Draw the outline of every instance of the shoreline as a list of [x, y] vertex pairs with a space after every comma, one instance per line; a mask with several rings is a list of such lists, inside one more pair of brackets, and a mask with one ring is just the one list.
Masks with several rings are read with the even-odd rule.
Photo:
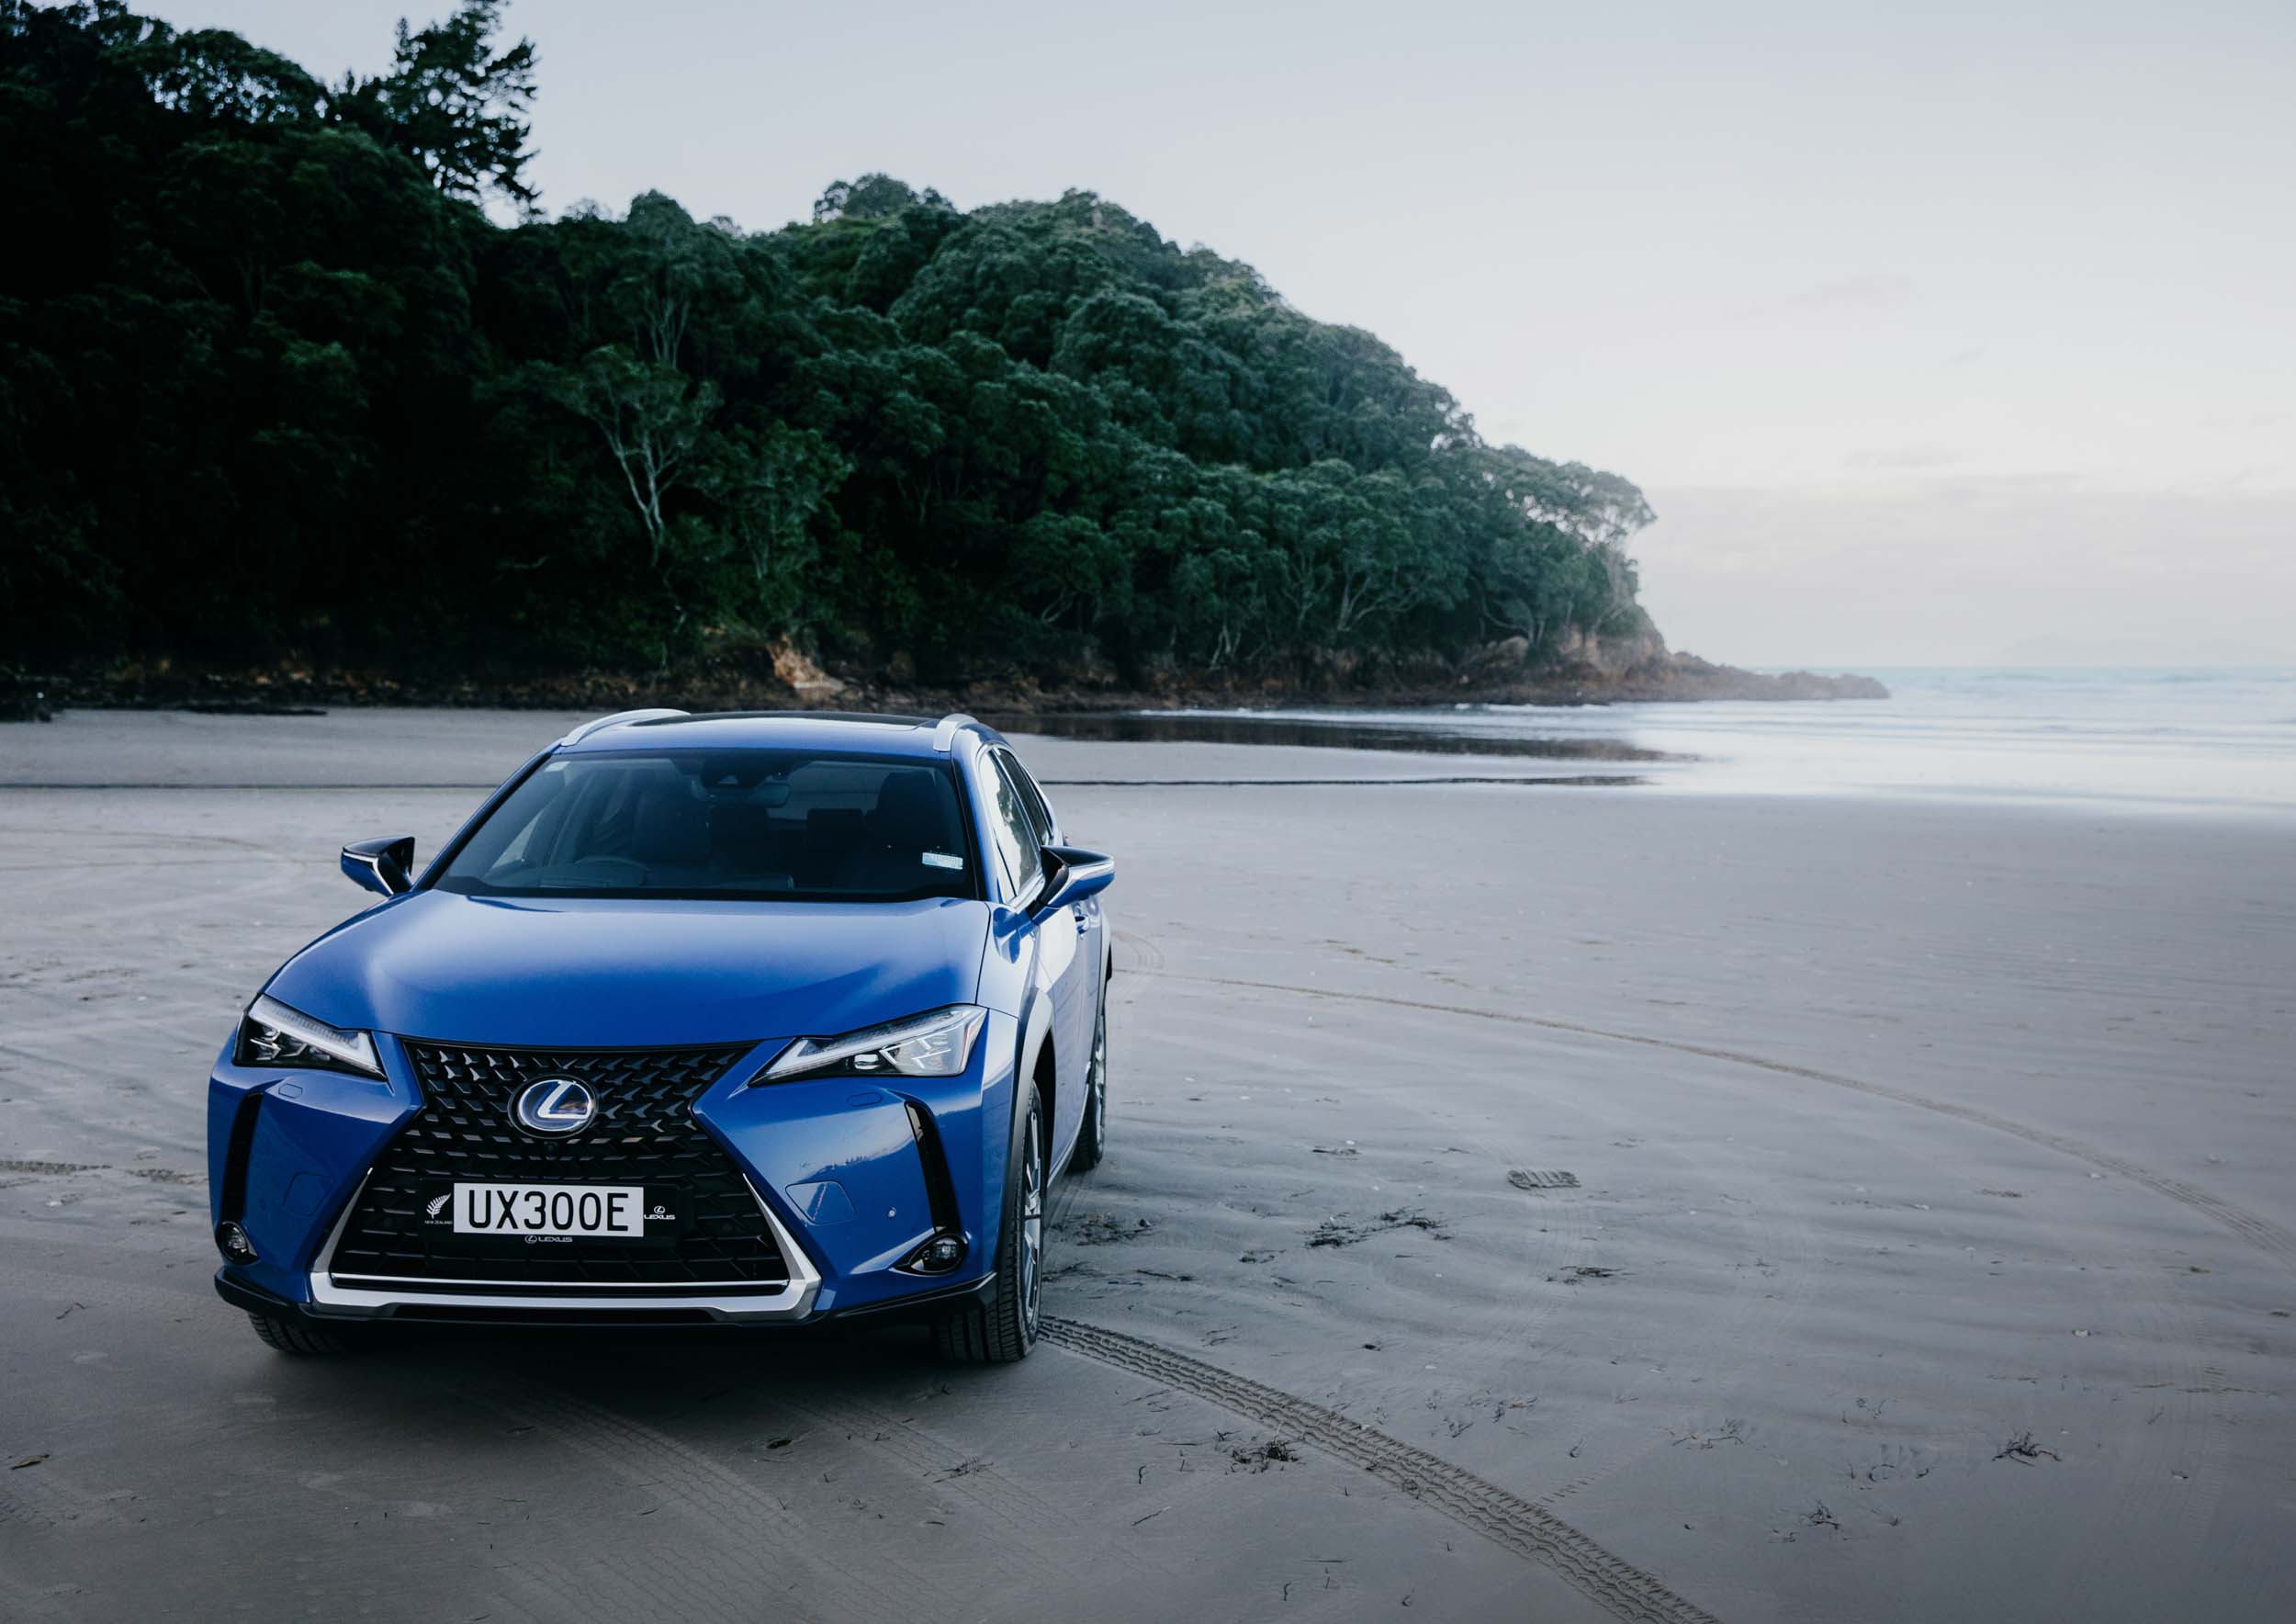
[[0, 720], [49, 720], [64, 710], [183, 710], [220, 714], [297, 714], [327, 708], [400, 707], [453, 710], [616, 709], [663, 704], [686, 710], [856, 709], [936, 714], [955, 710], [1011, 716], [1200, 709], [1324, 708], [1338, 710], [1441, 707], [1461, 705], [1593, 706], [1626, 703], [1802, 702], [1888, 699], [1888, 689], [1872, 677], [1806, 671], [1758, 672], [1670, 652], [1616, 671], [1581, 664], [1493, 674], [1488, 667], [1459, 671], [1451, 682], [1226, 677], [1197, 672], [1145, 688], [1095, 682], [1040, 683], [1025, 677], [937, 686], [824, 672], [807, 661], [782, 659], [763, 666], [727, 660], [700, 662], [657, 673], [586, 671], [539, 675], [469, 678], [410, 677], [346, 668], [213, 669], [132, 666], [94, 675], [17, 675], [0, 678]]
[[[2074, 706], [1939, 703], [1937, 694], [1911, 679], [1892, 706], [1642, 705], [1570, 709], [1481, 709], [1453, 704], [1407, 711], [1337, 707], [1311, 710], [1001, 709], [955, 695], [936, 696], [936, 712], [966, 707], [1041, 754], [1144, 750], [1136, 762], [1156, 780], [1252, 781], [1356, 777], [1351, 760], [1380, 779], [1584, 774], [1652, 793], [1788, 797], [1818, 795], [1930, 804], [2034, 802], [2072, 813], [2296, 817], [2296, 768], [2278, 693], [2243, 694], [2185, 717], [2111, 694]], [[304, 786], [349, 772], [364, 784], [401, 784], [357, 766], [373, 750], [417, 751], [427, 764], [419, 780], [487, 788], [551, 739], [585, 720], [671, 696], [640, 694], [543, 708], [294, 704], [294, 694], [244, 703], [74, 710], [64, 727], [0, 728], [0, 778], [41, 784], [201, 782], [219, 750], [241, 784]], [[871, 700], [849, 693], [813, 703], [850, 708]]]

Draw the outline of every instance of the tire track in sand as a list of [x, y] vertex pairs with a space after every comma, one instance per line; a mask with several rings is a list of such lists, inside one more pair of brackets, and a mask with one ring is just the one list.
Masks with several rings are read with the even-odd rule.
[[[1998, 1131], [2122, 1176], [2203, 1213], [2284, 1264], [2296, 1260], [2296, 1238], [2268, 1221], [2209, 1194], [2092, 1146], [1982, 1111], [1836, 1074], [1731, 1050], [1625, 1032], [1555, 1019], [1372, 994], [1167, 972], [1164, 953], [1154, 942], [1126, 931], [1118, 943], [1131, 950], [1125, 969], [1139, 978], [1161, 978], [1471, 1017], [1666, 1049], [1843, 1088]], [[2226, 1449], [2222, 1415], [2213, 1403], [2197, 1411], [2189, 1403], [2164, 1433], [2147, 1436], [2161, 1469], [2150, 1476], [2124, 1472], [2122, 1496], [2138, 1515], [2175, 1514], [2182, 1526], [2205, 1528], [2212, 1518], [2221, 1489]], [[2153, 1314], [2171, 1317], [2181, 1326], [2182, 1336], [2155, 1337], [2159, 1346], [2190, 1348], [2199, 1345], [2190, 1314], [2154, 1280], [2145, 1299]], [[2171, 1365], [2187, 1396], [2223, 1380], [2214, 1370], [2196, 1379], [2189, 1359]], [[1604, 1470], [1564, 1487], [1563, 1495], [1612, 1474], [1626, 1462], [1613, 1461]], [[2171, 1476], [2171, 1463], [2184, 1475]], [[2185, 1492], [2167, 1492], [2173, 1483]]]
[[1821, 1083], [1971, 1122], [2079, 1159], [2202, 1213], [2296, 1272], [2296, 1234], [2230, 1201], [2078, 1140], [2001, 1117], [1992, 1112], [1842, 1075], [1724, 1048], [1598, 1027], [1560, 1019], [1366, 993], [1245, 979], [1190, 975], [1137, 964], [1123, 973], [1186, 982], [1291, 994], [1314, 998], [1415, 1009], [1532, 1027], [1681, 1053]]
[[[1715, 1205], [1747, 1235], [1746, 1255], [1771, 1259], [1779, 1269], [1765, 1280], [1740, 1272], [1728, 1301], [1707, 1308], [1694, 1325], [1670, 1322], [1668, 1363], [1683, 1346], [1739, 1347], [1742, 1350], [1716, 1374], [1728, 1374], [1767, 1364], [1809, 1303], [1816, 1278], [1811, 1271], [1811, 1236], [1801, 1222], [1782, 1216], [1764, 1202], [1749, 1212], [1710, 1178], [1702, 1178], [1705, 1187], [1724, 1198]], [[1538, 1497], [1542, 1503], [1558, 1503], [1626, 1470], [1667, 1446], [1654, 1435], [1637, 1439], [1614, 1434], [1581, 1463], [1580, 1474]], [[1568, 1294], [1548, 1293], [1545, 1311], [1533, 1310], [1525, 1297], [1495, 1311], [1499, 1341], [1528, 1353], [1532, 1367], [1536, 1365], [1535, 1329], [1542, 1320], [1563, 1312]], [[1129, 973], [1135, 997], [1142, 979], [1199, 980], [1204, 978], [1165, 975], [1165, 954], [1154, 937], [1124, 930], [1118, 933], [1120, 989]], [[1550, 1215], [1568, 1214], [1565, 1244], [1585, 1244], [1591, 1236], [1581, 1201], [1567, 1201], [1541, 1210]], [[1613, 1397], [1615, 1406], [1649, 1379], [1638, 1374]], [[1752, 1324], [1759, 1314], [1761, 1334], [1742, 1345], [1735, 1332]], [[1392, 1099], [1393, 1106], [1424, 1115], [1407, 1097]], [[1058, 1189], [1064, 1194], [1074, 1187], [1065, 1179]], [[1605, 1122], [1598, 1108], [1591, 1122]], [[1527, 1165], [1518, 1156], [1505, 1166]]]
[[1272, 1427], [1390, 1483], [1421, 1503], [1520, 1556], [1540, 1562], [1615, 1617], [1651, 1624], [1718, 1624], [1712, 1615], [1668, 1589], [1660, 1580], [1620, 1559], [1551, 1513], [1438, 1458], [1342, 1415], [1145, 1340], [1066, 1319], [1046, 1318], [1041, 1333], [1048, 1342], [1162, 1384], [1175, 1387]]
[[579, 1620], [582, 1624], [629, 1624], [629, 1620], [668, 1617], [697, 1624], [747, 1624], [760, 1616], [760, 1594], [751, 1582], [729, 1583], [703, 1564], [656, 1547], [624, 1545], [615, 1550], [589, 1551], [568, 1561], [504, 1559], [494, 1571], [540, 1605], [517, 1609], [529, 1618], [552, 1621]]
[[29, 1619], [67, 1619], [82, 1616], [66, 1608], [60, 1597], [64, 1594], [79, 1594], [79, 1586], [61, 1587], [53, 1590], [40, 1587], [17, 1577], [5, 1567], [0, 1565], [0, 1616]]
[[535, 1388], [520, 1392], [472, 1391], [466, 1396], [537, 1430], [678, 1508], [691, 1522], [718, 1537], [712, 1540], [731, 1577], [755, 1593], [778, 1593], [797, 1574], [810, 1574], [822, 1582], [822, 1593], [847, 1596], [880, 1617], [931, 1617], [946, 1599], [925, 1577], [882, 1555], [865, 1569], [838, 1562], [830, 1553], [836, 1547], [779, 1497], [702, 1451], [648, 1427], [568, 1394]]
[[881, 1454], [934, 1496], [963, 1503], [990, 1522], [996, 1547], [1039, 1579], [1066, 1579], [1088, 1590], [1111, 1563], [1149, 1579], [1158, 1571], [1131, 1551], [1113, 1543], [1080, 1556], [1076, 1550], [1085, 1532], [1064, 1508], [974, 1455], [926, 1428], [861, 1399], [811, 1390], [776, 1395], [781, 1407], [839, 1436], [853, 1448]]

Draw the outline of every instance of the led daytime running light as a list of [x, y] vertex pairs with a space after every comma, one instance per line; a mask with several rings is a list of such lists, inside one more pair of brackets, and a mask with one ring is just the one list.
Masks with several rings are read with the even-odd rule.
[[259, 996], [247, 1011], [246, 1021], [258, 1028], [266, 1028], [356, 1070], [379, 1077], [385, 1075], [377, 1059], [371, 1037], [366, 1032], [336, 1028], [294, 1009], [266, 996]]
[[852, 1075], [955, 1076], [964, 1069], [986, 1013], [976, 1006], [955, 1006], [905, 1020], [860, 1030], [830, 1040], [804, 1039], [791, 1045], [753, 1080], [758, 1083], [776, 1082], [840, 1067]]

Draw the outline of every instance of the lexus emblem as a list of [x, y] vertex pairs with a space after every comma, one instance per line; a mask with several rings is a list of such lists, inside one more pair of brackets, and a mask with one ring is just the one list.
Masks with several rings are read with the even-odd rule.
[[533, 1133], [550, 1135], [570, 1134], [586, 1127], [596, 1118], [596, 1100], [586, 1085], [568, 1077], [545, 1078], [530, 1085], [516, 1097], [512, 1114], [516, 1124]]

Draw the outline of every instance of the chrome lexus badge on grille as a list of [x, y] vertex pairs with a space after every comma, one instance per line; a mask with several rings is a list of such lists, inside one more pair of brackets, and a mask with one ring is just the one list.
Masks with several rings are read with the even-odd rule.
[[517, 1096], [511, 1112], [516, 1124], [535, 1133], [560, 1135], [575, 1133], [591, 1124], [598, 1110], [593, 1095], [584, 1084], [570, 1078], [557, 1077], [541, 1079], [528, 1086]]

